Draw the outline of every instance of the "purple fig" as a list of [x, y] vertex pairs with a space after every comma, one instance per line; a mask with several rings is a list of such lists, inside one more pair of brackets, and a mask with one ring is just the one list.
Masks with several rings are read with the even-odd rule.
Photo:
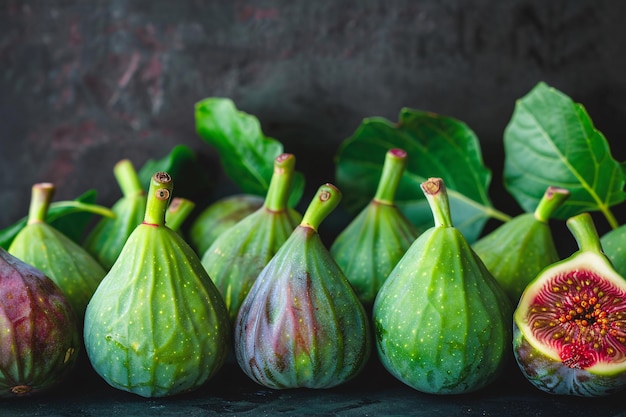
[[2, 333], [0, 340], [0, 397], [13, 397], [34, 394], [48, 389], [61, 382], [74, 366], [80, 346], [80, 336], [78, 332], [77, 319], [68, 300], [59, 287], [41, 271], [13, 256], [0, 247], [0, 326]]
[[341, 197], [340, 191], [331, 184], [321, 186], [306, 211], [301, 222], [258, 276], [240, 309], [235, 326], [235, 355], [240, 366], [251, 379], [262, 385], [275, 389], [303, 387], [314, 388], [328, 388], [344, 383], [358, 374], [369, 358], [371, 347], [369, 321], [364, 309], [347, 279], [324, 245], [318, 233], [319, 224], [337, 205]]

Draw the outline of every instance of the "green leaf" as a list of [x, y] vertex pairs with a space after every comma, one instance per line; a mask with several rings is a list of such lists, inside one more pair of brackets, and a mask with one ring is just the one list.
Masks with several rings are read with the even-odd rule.
[[[66, 201], [52, 202], [49, 207], [46, 217], [46, 222], [59, 230], [77, 242], [80, 241], [93, 214], [111, 217], [116, 215], [109, 209], [99, 205], [93, 204], [97, 195], [95, 190], [89, 190], [74, 200]], [[27, 223], [28, 218], [25, 216], [12, 225], [0, 231], [0, 247], [7, 250], [14, 238]]]
[[344, 203], [348, 211], [355, 213], [363, 208], [373, 197], [381, 174], [386, 152], [392, 148], [402, 148], [408, 153], [407, 166], [396, 195], [396, 203], [413, 223], [419, 228], [430, 227], [433, 223], [432, 213], [419, 184], [431, 177], [439, 177], [443, 179], [448, 190], [454, 226], [458, 228], [470, 242], [478, 238], [487, 220], [493, 216], [507, 221], [508, 217], [494, 209], [488, 195], [488, 187], [491, 177], [490, 171], [484, 166], [479, 141], [473, 131], [461, 121], [441, 115], [406, 108], [401, 111], [398, 124], [394, 124], [383, 118], [366, 118], [355, 133], [342, 144], [336, 157], [336, 180], [340, 189], [344, 190]]
[[[224, 98], [208, 98], [196, 103], [195, 108], [196, 131], [201, 138], [216, 149], [220, 157], [221, 164], [227, 176], [237, 184], [243, 193], [265, 196], [267, 192], [273, 171], [274, 159], [283, 152], [283, 146], [278, 140], [264, 136], [259, 122], [257, 118], [244, 112], [237, 110], [232, 100]], [[304, 176], [298, 172], [294, 178], [289, 203], [290, 207], [294, 207], [300, 199], [304, 190]]]
[[574, 102], [563, 93], [542, 82], [536, 85], [528, 94], [517, 101], [512, 117], [504, 132], [505, 161], [504, 168], [504, 186], [526, 212], [533, 212], [548, 186], [556, 186], [570, 190], [570, 198], [554, 213], [554, 218], [563, 220], [586, 211], [601, 211], [614, 228], [618, 225], [609, 207], [625, 201], [626, 196], [624, 192], [625, 176], [621, 165], [613, 159], [606, 139], [594, 126], [584, 107]]
[[171, 151], [161, 159], [146, 161], [137, 174], [139, 178], [143, 188], [147, 191], [152, 176], [157, 172], [164, 171], [169, 173], [172, 177], [174, 181], [174, 194], [179, 197], [188, 199], [196, 203], [205, 196], [209, 195], [212, 190], [213, 186], [208, 170], [203, 167], [198, 160], [196, 153], [190, 147], [180, 144], [173, 147]]

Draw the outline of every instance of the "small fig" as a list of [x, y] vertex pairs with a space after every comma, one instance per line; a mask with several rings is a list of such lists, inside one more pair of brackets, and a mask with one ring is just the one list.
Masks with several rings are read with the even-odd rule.
[[341, 197], [340, 191], [333, 184], [326, 184], [321, 186], [306, 211], [301, 222], [258, 276], [240, 309], [235, 326], [235, 356], [242, 370], [255, 382], [273, 389], [305, 387], [312, 388], [328, 388], [344, 383], [358, 374], [368, 360], [371, 348], [369, 322], [364, 309], [343, 273], [322, 242], [318, 232], [319, 224], [337, 205]]
[[0, 247], [0, 326], [2, 333], [0, 340], [0, 397], [15, 397], [33, 394], [49, 389], [62, 381], [75, 365], [80, 343], [76, 317], [68, 300], [59, 287], [41, 271], [13, 256]]
[[571, 395], [586, 397], [605, 396], [626, 389], [626, 280], [615, 271], [603, 252], [591, 215], [587, 212], [568, 218], [566, 223], [579, 245], [579, 249], [570, 256], [547, 267], [527, 286], [514, 313], [514, 352], [516, 360], [523, 374], [535, 387], [550, 394]]
[[286, 240], [297, 225], [287, 205], [295, 169], [295, 157], [291, 154], [284, 153], [275, 158], [274, 170], [263, 206], [238, 222], [218, 237], [202, 256], [201, 261], [226, 303], [233, 324], [242, 303], [257, 276]]
[[500, 374], [509, 355], [511, 339], [511, 305], [505, 293], [472, 249], [464, 236], [452, 223], [448, 198], [443, 179], [432, 178], [420, 184], [433, 213], [435, 225], [420, 235], [393, 269], [377, 295], [373, 309], [374, 328], [379, 358], [386, 369], [400, 381], [419, 391], [436, 394], [455, 394], [472, 392], [482, 388], [496, 379]]
[[46, 215], [55, 190], [54, 184], [48, 183], [37, 183], [32, 188], [32, 194], [27, 224], [15, 237], [8, 250], [12, 255], [33, 266], [40, 270], [60, 287], [73, 307], [81, 327], [86, 307], [91, 297], [106, 273], [105, 269], [81, 246], [46, 222]]
[[193, 250], [180, 235], [165, 225], [165, 214], [173, 188], [172, 178], [167, 172], [157, 172], [152, 178], [148, 194], [144, 220], [129, 236], [119, 256], [91, 299], [86, 311], [84, 331], [85, 348], [92, 366], [101, 377], [113, 387], [145, 397], [163, 397], [194, 390], [211, 378], [224, 363], [230, 348], [230, 325], [226, 308], [216, 288]]
[[479, 256], [485, 265], [506, 292], [513, 305], [517, 304], [523, 291], [530, 281], [545, 267], [560, 260], [549, 224], [549, 220], [552, 215], [570, 195], [568, 190], [556, 187], [548, 187], [536, 209], [533, 213], [524, 213], [515, 217], [497, 228], [474, 243], [471, 247]]
[[231, 227], [248, 215], [254, 212], [263, 206], [265, 197], [251, 194], [236, 194], [224, 197], [214, 202], [202, 211], [192, 223], [189, 232], [189, 239], [192, 246], [201, 257], [217, 237], [224, 231]]
[[392, 269], [417, 237], [419, 232], [394, 203], [395, 195], [406, 165], [407, 154], [404, 150], [395, 148], [387, 152], [376, 194], [370, 202], [346, 227], [336, 238], [330, 248], [330, 252], [352, 285], [358, 297], [365, 307], [370, 310], [378, 291]]
[[122, 192], [122, 197], [110, 208], [116, 215], [112, 218], [103, 217], [87, 236], [84, 243], [84, 248], [108, 271], [119, 255], [126, 240], [135, 228], [143, 220], [146, 204], [146, 195], [131, 161], [127, 159], [122, 159], [114, 166], [113, 171], [115, 177]]

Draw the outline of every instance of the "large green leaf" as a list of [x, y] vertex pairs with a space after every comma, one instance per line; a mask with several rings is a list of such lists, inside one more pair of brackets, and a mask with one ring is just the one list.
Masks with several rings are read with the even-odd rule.
[[[208, 98], [196, 103], [195, 110], [196, 130], [200, 137], [216, 149], [220, 157], [221, 164], [227, 176], [240, 187], [242, 192], [256, 195], [265, 196], [273, 173], [274, 159], [283, 152], [283, 145], [275, 139], [265, 136], [262, 131], [259, 120], [255, 117], [237, 109], [232, 100], [225, 98]], [[295, 176], [290, 197], [290, 206], [295, 206], [301, 198], [304, 188], [304, 176], [298, 171]]]
[[625, 176], [620, 164], [612, 158], [608, 143], [602, 133], [595, 128], [584, 107], [561, 92], [542, 82], [534, 87], [528, 94], [517, 101], [512, 117], [504, 132], [505, 159], [504, 172], [504, 181], [506, 188], [526, 212], [533, 212], [548, 186], [557, 186], [570, 190], [570, 198], [555, 212], [554, 217], [562, 220], [586, 211], [602, 211], [612, 225], [617, 226], [609, 207], [624, 201], [626, 197], [624, 192]]
[[348, 211], [355, 213], [366, 205], [374, 196], [387, 150], [394, 148], [404, 149], [408, 155], [407, 167], [396, 196], [396, 203], [416, 226], [423, 228], [433, 225], [433, 216], [419, 184], [431, 177], [442, 177], [448, 190], [454, 224], [469, 241], [476, 241], [489, 217], [498, 217], [505, 220], [509, 217], [494, 209], [488, 195], [488, 188], [491, 177], [489, 169], [484, 166], [479, 142], [473, 131], [465, 124], [453, 118], [405, 108], [401, 111], [397, 125], [383, 118], [366, 118], [353, 135], [342, 144], [336, 158], [336, 181], [344, 195], [344, 203]]

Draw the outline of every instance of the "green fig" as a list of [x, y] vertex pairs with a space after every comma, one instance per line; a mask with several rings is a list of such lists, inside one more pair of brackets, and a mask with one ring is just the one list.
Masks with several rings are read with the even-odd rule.
[[435, 224], [418, 237], [392, 271], [377, 295], [373, 309], [374, 328], [378, 355], [385, 368], [400, 381], [419, 391], [435, 394], [459, 394], [479, 390], [496, 379], [504, 367], [510, 349], [511, 335], [511, 305], [505, 293], [472, 249], [463, 234], [453, 226], [445, 184], [441, 178], [432, 178], [420, 184], [433, 213]]
[[326, 184], [321, 186], [306, 211], [301, 222], [258, 276], [240, 309], [234, 329], [236, 359], [241, 368], [251, 379], [261, 385], [276, 389], [304, 387], [313, 388], [328, 388], [344, 383], [357, 375], [368, 361], [371, 348], [369, 321], [364, 309], [347, 279], [324, 245], [318, 233], [318, 226], [336, 206], [341, 198], [341, 192], [332, 184]]
[[165, 214], [165, 224], [172, 230], [181, 233], [182, 226], [188, 218], [195, 207], [195, 203], [188, 199], [181, 197], [172, 198]]
[[371, 308], [378, 291], [391, 271], [420, 233], [395, 204], [395, 194], [406, 166], [407, 153], [403, 150], [395, 148], [387, 152], [376, 194], [370, 202], [346, 227], [336, 238], [330, 248], [330, 252], [352, 285], [358, 297], [367, 309]]
[[263, 206], [238, 222], [224, 233], [217, 237], [201, 258], [202, 263], [219, 290], [229, 311], [231, 320], [233, 324], [240, 306], [257, 276], [289, 236], [297, 225], [287, 205], [295, 169], [295, 155], [284, 153], [275, 158], [274, 170]]
[[552, 186], [547, 188], [535, 211], [531, 213], [524, 213], [515, 217], [497, 228], [474, 243], [471, 247], [479, 256], [485, 265], [505, 291], [514, 305], [518, 302], [523, 291], [530, 281], [545, 267], [560, 260], [549, 224], [549, 220], [556, 209], [560, 207], [570, 194], [568, 190]]
[[551, 394], [593, 397], [609, 395], [626, 389], [626, 280], [617, 273], [604, 253], [590, 213], [583, 213], [567, 219], [566, 224], [578, 243], [579, 249], [570, 256], [547, 267], [539, 273], [524, 291], [514, 313], [514, 334], [513, 345], [515, 358], [524, 376], [538, 389]]
[[605, 254], [611, 262], [615, 270], [622, 276], [626, 276], [626, 225], [621, 225], [621, 226], [611, 230], [603, 235], [600, 239], [601, 245]]
[[216, 288], [193, 250], [178, 233], [165, 226], [165, 214], [173, 189], [172, 177], [166, 172], [157, 172], [152, 178], [148, 194], [144, 220], [129, 236], [118, 258], [99, 286], [87, 307], [84, 330], [85, 347], [92, 366], [101, 377], [113, 387], [145, 397], [164, 397], [194, 390], [211, 378], [222, 367], [230, 348], [230, 325], [226, 308]]
[[71, 303], [80, 324], [82, 323], [86, 307], [91, 297], [106, 273], [105, 269], [81, 246], [46, 222], [46, 216], [50, 203], [55, 191], [54, 185], [50, 183], [37, 183], [32, 188], [32, 194], [27, 224], [15, 237], [8, 250], [12, 255], [39, 269], [59, 286]]
[[0, 328], [2, 332], [0, 339], [0, 397], [15, 397], [33, 394], [47, 390], [61, 382], [74, 367], [80, 346], [80, 340], [76, 317], [70, 303], [59, 287], [41, 271], [15, 257], [0, 247]]
[[87, 236], [84, 243], [84, 248], [108, 271], [119, 255], [126, 240], [136, 226], [142, 222], [146, 205], [146, 194], [140, 183], [137, 173], [131, 161], [127, 159], [122, 159], [114, 166], [113, 172], [122, 192], [122, 196], [111, 208], [116, 216], [112, 218], [102, 218]]
[[201, 257], [217, 237], [226, 230], [248, 215], [254, 212], [263, 206], [265, 198], [262, 196], [250, 194], [236, 194], [224, 197], [214, 202], [202, 211], [192, 223], [189, 232], [189, 240], [192, 246]]

